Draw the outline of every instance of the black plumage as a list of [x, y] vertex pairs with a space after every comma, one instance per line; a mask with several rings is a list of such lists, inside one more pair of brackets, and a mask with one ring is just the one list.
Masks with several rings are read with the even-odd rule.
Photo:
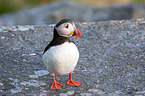
[[60, 45], [64, 43], [65, 42], [71, 42], [71, 41], [69, 37], [64, 37], [59, 35], [56, 29], [54, 27], [53, 35], [54, 33], [52, 41], [47, 45], [43, 53], [44, 54], [50, 47]]

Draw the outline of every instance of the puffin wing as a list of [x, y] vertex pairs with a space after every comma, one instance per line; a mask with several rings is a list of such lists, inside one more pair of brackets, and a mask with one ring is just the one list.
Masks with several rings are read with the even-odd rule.
[[45, 48], [43, 54], [51, 47], [55, 45], [55, 43], [51, 41]]

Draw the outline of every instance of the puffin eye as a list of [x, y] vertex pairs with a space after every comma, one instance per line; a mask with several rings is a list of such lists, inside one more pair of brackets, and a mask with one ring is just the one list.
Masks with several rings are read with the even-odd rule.
[[68, 28], [69, 24], [68, 24], [64, 27], [67, 28]]

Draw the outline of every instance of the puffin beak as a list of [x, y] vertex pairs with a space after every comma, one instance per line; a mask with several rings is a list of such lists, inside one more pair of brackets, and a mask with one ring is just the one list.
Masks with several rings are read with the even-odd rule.
[[75, 25], [75, 31], [73, 33], [72, 37], [81, 37], [81, 33], [77, 27]]

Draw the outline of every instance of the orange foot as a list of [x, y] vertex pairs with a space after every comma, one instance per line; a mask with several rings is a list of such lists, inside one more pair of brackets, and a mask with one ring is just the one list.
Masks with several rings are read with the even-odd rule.
[[71, 71], [69, 78], [69, 80], [67, 82], [68, 85], [73, 86], [78, 86], [82, 85], [82, 84], [76, 81], [72, 80], [72, 73]]
[[60, 88], [61, 88], [62, 84], [59, 83], [55, 81], [55, 75], [53, 75], [53, 78], [54, 82], [51, 87], [51, 90], [56, 90]]
[[73, 86], [78, 86], [82, 85], [82, 84], [76, 81], [69, 79], [67, 83], [68, 85]]
[[61, 88], [62, 84], [59, 83], [55, 81], [52, 85], [51, 88], [51, 90], [56, 90], [60, 88]]

